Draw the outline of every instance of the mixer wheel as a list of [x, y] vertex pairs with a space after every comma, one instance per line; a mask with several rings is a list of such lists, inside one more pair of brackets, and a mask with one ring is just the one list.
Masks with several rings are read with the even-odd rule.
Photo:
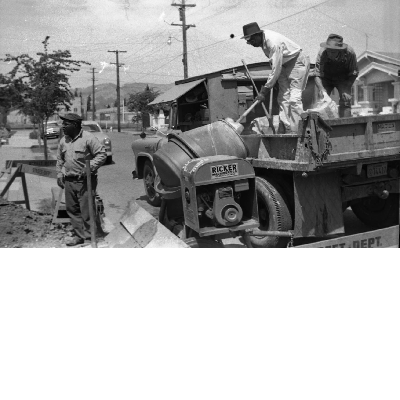
[[[275, 182], [260, 177], [256, 177], [256, 188], [260, 226], [259, 229], [263, 231], [287, 231], [292, 229], [293, 221], [289, 209], [289, 205], [281, 187]], [[267, 236], [253, 236], [245, 235], [244, 239], [248, 247], [263, 248], [286, 247], [289, 239], [285, 237]]]

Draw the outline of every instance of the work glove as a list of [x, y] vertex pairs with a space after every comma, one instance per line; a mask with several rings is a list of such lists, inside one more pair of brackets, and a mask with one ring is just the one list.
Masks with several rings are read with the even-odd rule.
[[264, 86], [263, 86], [260, 91], [258, 95], [256, 96], [256, 100], [263, 101], [265, 101], [266, 93], [267, 95], [268, 89]]
[[65, 186], [65, 178], [63, 177], [58, 177], [57, 180], [57, 185], [61, 188], [63, 189]]
[[347, 93], [343, 93], [342, 96], [343, 101], [348, 102], [350, 102], [352, 98], [352, 96], [351, 95]]

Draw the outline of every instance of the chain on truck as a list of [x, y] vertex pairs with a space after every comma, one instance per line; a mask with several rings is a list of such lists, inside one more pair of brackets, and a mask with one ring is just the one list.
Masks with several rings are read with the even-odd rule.
[[[183, 83], [181, 98], [174, 100], [171, 117], [179, 131], [170, 131], [166, 139], [143, 138], [132, 145], [136, 158], [136, 170], [140, 172], [140, 162], [154, 173], [146, 191], [150, 194], [150, 187], [160, 203], [160, 222], [192, 246], [219, 246], [221, 238], [241, 235], [248, 247], [284, 247], [288, 246], [315, 247], [399, 247], [400, 114], [372, 115], [324, 120], [317, 112], [303, 113], [295, 134], [277, 134], [270, 124], [253, 129], [262, 119], [262, 108], [253, 103], [256, 90], [250, 91], [244, 70], [244, 79], [226, 85], [228, 73], [224, 73], [207, 76], [201, 80]], [[201, 124], [188, 127], [183, 122], [192, 98], [196, 91], [209, 108], [210, 118]], [[371, 231], [349, 236], [345, 232], [344, 212], [348, 207]], [[311, 78], [304, 94], [305, 110], [312, 102], [309, 98], [314, 96], [314, 85]], [[252, 72], [256, 77], [254, 85], [260, 87], [266, 82], [257, 63]], [[276, 93], [266, 101], [263, 108], [272, 111]], [[239, 119], [222, 118], [222, 112], [228, 112]], [[151, 155], [143, 151], [143, 146], [155, 150]], [[237, 78], [241, 73], [239, 68], [233, 71]]]

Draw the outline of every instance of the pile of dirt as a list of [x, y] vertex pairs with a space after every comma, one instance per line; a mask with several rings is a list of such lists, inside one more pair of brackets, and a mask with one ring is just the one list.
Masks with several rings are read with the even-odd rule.
[[70, 225], [56, 224], [51, 224], [52, 216], [50, 215], [28, 210], [20, 205], [9, 202], [0, 197], [0, 248], [61, 248], [66, 247], [65, 241], [67, 237], [72, 235], [72, 228]]

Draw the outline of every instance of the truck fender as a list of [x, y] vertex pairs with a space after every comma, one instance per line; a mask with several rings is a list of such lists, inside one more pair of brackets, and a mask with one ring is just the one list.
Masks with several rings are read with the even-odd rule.
[[137, 157], [136, 160], [136, 167], [137, 177], [138, 179], [142, 179], [143, 178], [143, 174], [144, 164], [146, 160], [149, 160], [152, 164], [155, 171], [157, 174], [157, 172], [154, 165], [153, 158], [150, 154], [142, 152], [139, 152]]

